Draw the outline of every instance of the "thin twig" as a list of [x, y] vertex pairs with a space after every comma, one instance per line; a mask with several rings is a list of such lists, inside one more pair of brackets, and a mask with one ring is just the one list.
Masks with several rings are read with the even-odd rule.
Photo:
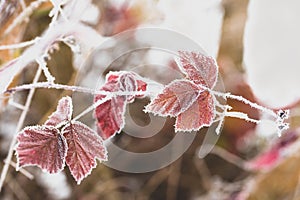
[[211, 89], [211, 93], [217, 96], [219, 96], [227, 99], [228, 98], [235, 100], [240, 101], [248, 105], [249, 105], [254, 108], [262, 111], [267, 113], [276, 118], [277, 118], [277, 114], [272, 110], [265, 107], [259, 105], [248, 100], [241, 96], [234, 95], [229, 93], [224, 93], [216, 91], [212, 91]]
[[14, 28], [25, 20], [32, 14], [34, 10], [38, 8], [41, 4], [48, 1], [49, 0], [38, 0], [33, 2], [20, 13], [13, 22], [5, 31], [3, 35], [4, 36], [5, 36], [11, 32]]
[[[58, 84], [46, 82], [37, 82], [39, 83], [30, 84], [26, 84], [12, 88], [7, 90], [6, 93], [12, 93], [20, 91], [27, 90], [34, 88], [41, 88], [52, 89], [56, 89], [60, 90], [60, 89], [79, 92], [83, 93], [94, 94], [98, 94], [95, 90], [78, 86], [73, 86]], [[109, 93], [104, 91], [100, 94], [106, 95]]]
[[[20, 168], [19, 171], [21, 173], [26, 177], [31, 180], [35, 179], [34, 178], [34, 176], [26, 170], [22, 168]], [[10, 162], [9, 164], [16, 169], [17, 168], [17, 164], [15, 162], [11, 161]], [[7, 162], [5, 161], [4, 161], [5, 163]]]
[[40, 40], [40, 37], [36, 37], [35, 39], [28, 41], [15, 44], [6, 45], [2, 45], [0, 46], [0, 50], [4, 50], [17, 49], [22, 48], [33, 45], [34, 44]]
[[74, 117], [72, 121], [75, 121], [79, 119], [96, 108], [98, 106], [111, 99], [112, 97], [112, 95], [107, 95], [106, 97], [101, 99], [94, 103], [89, 107], [84, 110], [79, 114], [75, 117]]
[[[35, 88], [31, 88], [26, 100], [25, 107], [25, 108], [22, 112], [18, 122], [15, 134], [11, 142], [9, 149], [8, 154], [5, 160], [6, 160], [6, 163], [5, 163], [1, 173], [0, 182], [0, 193], [1, 191], [9, 168], [9, 164], [12, 159], [13, 154], [15, 145], [16, 144], [18, 132], [20, 131], [24, 123], [26, 115], [27, 115], [32, 99], [35, 92]], [[39, 67], [34, 78], [33, 83], [37, 83], [42, 72], [42, 69]]]
[[225, 160], [230, 163], [233, 164], [246, 171], [249, 171], [245, 165], [246, 162], [241, 158], [229, 152], [224, 149], [217, 146], [216, 146], [212, 149], [211, 154], [214, 154]]
[[24, 0], [20, 0], [20, 2], [22, 10], [25, 10], [26, 8], [26, 4]]
[[56, 78], [52, 76], [48, 68], [45, 60], [45, 56], [42, 56], [36, 59], [37, 64], [38, 62], [39, 67], [41, 67], [48, 82], [50, 83], [54, 83], [55, 79]]
[[21, 110], [25, 110], [25, 106], [13, 101], [13, 99], [9, 99], [9, 105], [10, 105]]
[[134, 95], [132, 96], [139, 95], [147, 95], [147, 91], [118, 91], [114, 92], [99, 90], [98, 91], [96, 90], [84, 87], [77, 86], [73, 86], [60, 84], [45, 82], [37, 82], [39, 83], [30, 84], [26, 84], [12, 88], [11, 88], [4, 92], [7, 93], [12, 93], [25, 90], [29, 90], [33, 88], [43, 88], [50, 89], [67, 90], [75, 92], [87, 93], [93, 95], [113, 95], [115, 96], [120, 95], [118, 96], [127, 95]]
[[[54, 18], [56, 18], [55, 20], [57, 19], [59, 12], [60, 13], [62, 17], [65, 21], [69, 21], [68, 20], [62, 8], [61, 7], [63, 4], [64, 3], [66, 2], [62, 1], [60, 3], [56, 4], [56, 2], [52, 0], [49, 1], [51, 2], [53, 6], [53, 10], [54, 9], [56, 10], [55, 14], [53, 15], [53, 19]], [[54, 17], [54, 15], [56, 15], [58, 15], [55, 17]]]
[[233, 112], [226, 112], [224, 116], [227, 117], [242, 119], [246, 121], [251, 122], [257, 124], [258, 124], [262, 121], [259, 120], [257, 120], [255, 119], [249, 118], [247, 114], [240, 112], [235, 112], [231, 111]]

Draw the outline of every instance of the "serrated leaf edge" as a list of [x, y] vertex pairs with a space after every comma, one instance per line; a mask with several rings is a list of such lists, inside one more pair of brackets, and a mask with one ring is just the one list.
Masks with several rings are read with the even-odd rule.
[[[189, 129], [185, 129], [177, 128], [177, 116], [176, 119], [174, 126], [175, 132], [185, 132], [198, 131], [203, 128], [206, 127], [210, 127], [214, 122], [214, 120], [216, 116], [216, 103], [214, 98], [212, 98], [213, 106], [213, 112], [212, 121], [211, 119], [210, 123], [207, 123], [203, 124], [198, 128]], [[211, 96], [212, 94], [212, 96], [214, 95], [209, 92]]]
[[66, 139], [57, 128], [53, 126], [43, 125], [36, 125], [34, 126], [28, 126], [22, 129], [18, 134], [18, 135], [26, 129], [37, 127], [41, 127], [39, 128], [45, 127], [49, 127], [57, 129], [58, 133], [61, 137], [63, 142], [64, 142], [66, 149], [65, 153], [63, 157], [63, 163], [61, 169], [60, 169], [56, 172], [51, 173], [46, 169], [42, 168], [42, 166], [38, 164], [28, 163], [30, 164], [25, 164], [21, 166], [20, 167], [19, 159], [19, 155], [17, 149], [18, 145], [19, 147], [20, 142], [18, 141], [15, 147], [15, 153], [17, 160], [16, 167], [16, 171], [18, 171], [22, 168], [29, 166], [36, 166], [40, 168], [44, 173], [53, 174], [55, 174], [61, 172], [65, 168], [66, 164], [65, 159], [66, 161], [66, 156], [68, 151], [68, 147]]
[[[208, 88], [213, 89], [215, 86], [218, 80], [219, 68], [215, 58], [211, 56], [207, 56], [204, 54], [200, 52], [192, 51], [191, 52], [187, 51], [177, 51], [180, 53], [178, 54], [183, 53], [187, 53], [185, 52], [200, 54], [205, 57], [213, 60], [214, 62], [214, 63], [216, 70], [216, 77], [214, 82], [211, 87]], [[185, 69], [184, 69], [182, 64], [180, 60], [180, 55], [177, 56], [179, 57], [174, 57], [174, 59], [177, 65], [183, 74], [187, 76], [187, 79], [193, 82], [195, 82], [189, 78], [188, 75], [188, 74]], [[200, 84], [201, 85], [205, 87], [207, 87], [207, 86]], [[205, 79], [204, 81], [206, 81]]]
[[[97, 165], [97, 160], [101, 162], [100, 163], [103, 161], [107, 161], [108, 159], [108, 153], [106, 148], [104, 144], [104, 141], [101, 136], [98, 135], [97, 132], [92, 129], [83, 123], [79, 121], [73, 121], [69, 124], [80, 124], [80, 125], [85, 127], [93, 132], [96, 137], [100, 138], [101, 141], [104, 147], [105, 152], [104, 153], [105, 159], [100, 158], [97, 156], [95, 156], [94, 161], [95, 161], [93, 165], [92, 165], [90, 169], [84, 176], [77, 180], [76, 179], [74, 174], [72, 170], [70, 170], [70, 172], [77, 183], [79, 186], [82, 181], [83, 180], [92, 173], [93, 169], [95, 169]], [[62, 130], [62, 135], [64, 135], [64, 129], [68, 126], [66, 125]], [[66, 164], [68, 167], [69, 169], [69, 166], [66, 162]]]
[[[169, 117], [176, 117], [180, 114], [184, 112], [190, 108], [191, 106], [198, 98], [205, 89], [203, 87], [201, 92], [201, 87], [200, 87], [192, 81], [191, 80], [181, 79], [175, 79], [165, 86], [165, 88], [160, 91], [151, 101], [151, 102], [144, 107], [143, 111], [146, 113], [150, 113], [154, 115], [154, 116]], [[163, 114], [156, 112], [151, 111], [149, 108], [150, 104], [160, 95], [164, 93], [164, 89], [175, 82], [181, 82], [179, 81], [187, 82], [191, 83], [193, 85], [198, 88], [199, 88], [198, 93], [195, 99], [189, 102], [189, 104], [186, 108], [182, 110], [176, 115], [167, 114]]]
[[[70, 113], [67, 120], [65, 120], [57, 124], [56, 127], [61, 127], [67, 124], [71, 121], [73, 113], [73, 105], [72, 98], [70, 96], [66, 96], [64, 97], [63, 97], [58, 101], [57, 106], [56, 108], [57, 108], [61, 101], [66, 98], [70, 103]], [[56, 112], [56, 110], [49, 116], [48, 115], [48, 119], [45, 121], [44, 125], [48, 126], [50, 126], [45, 124], [50, 120], [50, 118], [54, 116]]]

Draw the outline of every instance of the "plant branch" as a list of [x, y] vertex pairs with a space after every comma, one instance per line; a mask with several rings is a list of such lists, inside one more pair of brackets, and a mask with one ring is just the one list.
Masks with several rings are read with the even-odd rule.
[[30, 5], [24, 9], [23, 10], [12, 23], [5, 31], [3, 35], [4, 36], [5, 36], [11, 32], [14, 28], [25, 20], [26, 20], [26, 18], [32, 14], [34, 10], [38, 8], [41, 4], [48, 1], [49, 0], [38, 0], [33, 2]]
[[[83, 93], [96, 94], [96, 91], [92, 89], [88, 88], [81, 87], [77, 86], [73, 86], [58, 84], [47, 82], [39, 82], [31, 84], [26, 84], [9, 89], [4, 93], [12, 93], [20, 91], [27, 90], [34, 88], [40, 88], [53, 89], [62, 90], [60, 89], [79, 92]], [[108, 93], [106, 92], [102, 94], [106, 95]]]
[[241, 158], [235, 155], [220, 147], [216, 146], [212, 149], [211, 154], [212, 154], [216, 155], [230, 163], [235, 165], [240, 168], [246, 171], [250, 171], [249, 170], [245, 165], [246, 161], [245, 161]]
[[[280, 138], [281, 134], [281, 133], [289, 128], [289, 123], [285, 123], [285, 120], [288, 119], [289, 115], [289, 110], [280, 110], [276, 112], [272, 110], [265, 107], [259, 105], [248, 100], [241, 96], [233, 95], [229, 93], [224, 93], [216, 91], [211, 90], [207, 88], [205, 89], [208, 89], [213, 95], [214, 96], [218, 96], [223, 98], [227, 100], [228, 98], [240, 101], [241, 102], [261, 111], [267, 113], [273, 117], [275, 119], [277, 127], [277, 133]], [[257, 124], [261, 123], [260, 122], [260, 120], [249, 118], [247, 114], [240, 112], [228, 112], [226, 111], [231, 109], [231, 107], [227, 107], [222, 105], [217, 101], [216, 97], [214, 97], [215, 103], [216, 101], [215, 105], [219, 106], [222, 110], [223, 108], [223, 113], [220, 113], [220, 121], [224, 119], [221, 119], [225, 117], [230, 117], [242, 119]], [[221, 125], [219, 125], [217, 129], [219, 129], [220, 126]], [[218, 132], [219, 130], [215, 132], [219, 133]]]
[[[35, 179], [34, 178], [34, 176], [26, 170], [22, 168], [20, 168], [19, 171], [26, 177], [31, 180]], [[9, 163], [12, 167], [17, 168], [17, 164], [15, 162], [11, 161], [9, 162], [11, 163]], [[3, 162], [6, 163], [6, 161]]]
[[16, 49], [22, 48], [33, 45], [34, 44], [40, 40], [40, 37], [36, 37], [36, 38], [32, 40], [19, 43], [15, 44], [6, 45], [2, 45], [0, 46], [0, 50], [3, 50]]
[[48, 0], [52, 3], [53, 7], [49, 14], [49, 15], [52, 19], [49, 25], [49, 26], [53, 26], [58, 20], [58, 17], [60, 13], [61, 15], [64, 20], [64, 21], [68, 21], [68, 20], [63, 11], [61, 7], [64, 2], [62, 1], [59, 3], [57, 3], [57, 2], [53, 0]]
[[26, 8], [26, 4], [24, 0], [20, 0], [20, 2], [22, 10], [25, 10]]
[[277, 114], [272, 110], [265, 107], [259, 105], [248, 100], [241, 96], [234, 95], [230, 93], [225, 93], [214, 91], [211, 90], [211, 93], [217, 96], [224, 97], [222, 98], [228, 99], [228, 98], [239, 101], [251, 106], [252, 107], [259, 110], [267, 113], [276, 118], [277, 118]]
[[18, 103], [14, 102], [12, 98], [10, 98], [9, 101], [9, 105], [10, 105], [21, 110], [25, 110], [25, 106]]
[[97, 101], [87, 108], [74, 118], [73, 119], [72, 121], [76, 121], [77, 120], [88, 113], [95, 109], [96, 107], [102, 104], [111, 99], [113, 95], [109, 94], [111, 95], [108, 95], [104, 98], [101, 99]]
[[[0, 180], [0, 192], [1, 192], [9, 167], [10, 162], [11, 162], [14, 150], [14, 149], [17, 139], [18, 132], [20, 131], [24, 123], [26, 115], [27, 115], [32, 99], [35, 92], [35, 88], [31, 88], [26, 100], [25, 107], [23, 111], [22, 112], [17, 125], [15, 134], [11, 142], [9, 149], [8, 154], [5, 160], [6, 161], [2, 170]], [[33, 83], [33, 84], [37, 83], [42, 72], [42, 69], [39, 67], [34, 78]]]
[[46, 57], [44, 56], [37, 58], [36, 61], [38, 63], [39, 67], [41, 67], [48, 82], [53, 83], [54, 83], [55, 79], [56, 78], [52, 76], [47, 66], [46, 62], [44, 58]]
[[231, 111], [233, 112], [226, 112], [224, 116], [227, 117], [242, 119], [246, 121], [251, 122], [257, 124], [261, 123], [260, 122], [260, 120], [253, 119], [248, 117], [248, 115], [244, 113], [240, 112], [235, 112]]
[[9, 89], [4, 92], [7, 93], [12, 93], [21, 91], [25, 90], [29, 90], [33, 88], [41, 88], [50, 89], [67, 90], [75, 92], [87, 93], [93, 95], [111, 95], [115, 96], [134, 95], [147, 95], [147, 91], [118, 91], [114, 92], [99, 90], [98, 91], [93, 89], [87, 88], [86, 87], [74, 86], [59, 84], [47, 82], [36, 82], [38, 83], [26, 84]]

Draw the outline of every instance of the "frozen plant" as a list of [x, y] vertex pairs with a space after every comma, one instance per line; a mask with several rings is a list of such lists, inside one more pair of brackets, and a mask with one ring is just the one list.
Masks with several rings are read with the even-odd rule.
[[[57, 173], [64, 169], [66, 163], [78, 185], [96, 166], [96, 159], [103, 161], [109, 159], [109, 153], [104, 145], [103, 141], [111, 138], [122, 131], [125, 124], [124, 118], [126, 105], [133, 102], [137, 98], [150, 97], [151, 101], [145, 108], [145, 112], [165, 117], [176, 117], [175, 132], [182, 131], [186, 132], [197, 131], [204, 127], [209, 127], [215, 122], [220, 123], [216, 129], [216, 134], [220, 134], [222, 124], [225, 117], [234, 117], [258, 124], [261, 120], [249, 118], [246, 113], [231, 111], [231, 106], [222, 104], [217, 98], [238, 100], [252, 107], [270, 115], [276, 123], [278, 136], [290, 126], [286, 122], [289, 112], [284, 110], [274, 111], [259, 105], [241, 97], [228, 93], [224, 93], [214, 90], [218, 76], [218, 67], [214, 58], [192, 51], [178, 51], [178, 58], [175, 59], [181, 73], [185, 74], [185, 78], [175, 80], [165, 86], [147, 78], [141, 76], [135, 72], [125, 71], [109, 72], [106, 76], [105, 83], [97, 90], [76, 86], [59, 84], [55, 82], [55, 78], [49, 71], [46, 61], [50, 56], [49, 52], [56, 49], [56, 43], [61, 41], [67, 44], [75, 54], [81, 53], [82, 49], [92, 49], [101, 43], [103, 37], [90, 27], [83, 23], [81, 18], [77, 15], [70, 11], [74, 6], [78, 8], [77, 2], [81, 2], [80, 6], [90, 4], [90, 1], [50, 1], [53, 5], [50, 15], [52, 19], [47, 30], [39, 37], [33, 40], [14, 45], [0, 46], [0, 49], [8, 49], [28, 47], [19, 57], [5, 64], [0, 69], [0, 93], [11, 98], [17, 92], [30, 89], [25, 105], [18, 106], [22, 111], [16, 130], [16, 134], [11, 143], [6, 162], [1, 174], [0, 187], [1, 189], [15, 148], [17, 157], [17, 170], [26, 166], [35, 165], [50, 173]], [[73, 116], [73, 104], [71, 97], [64, 97], [60, 99], [56, 110], [44, 124], [31, 126], [23, 128], [23, 124], [36, 88], [61, 89], [86, 93], [94, 96], [94, 103], [84, 110], [78, 116]], [[15, 76], [31, 62], [36, 62], [39, 66], [32, 84], [25, 84], [9, 88], [9, 84]], [[93, 110], [98, 132], [78, 121], [82, 117]], [[33, 4], [45, 2], [40, 0], [31, 4], [29, 8], [24, 10], [15, 23], [26, 18], [30, 10], [34, 9]], [[46, 82], [38, 82], [39, 78], [43, 72], [46, 78]]]
[[[103, 145], [103, 141], [112, 137], [123, 129], [125, 123], [124, 118], [126, 104], [133, 102], [135, 98], [142, 98], [148, 96], [151, 98], [151, 102], [145, 107], [145, 112], [150, 112], [156, 115], [165, 116], [176, 117], [175, 131], [197, 131], [204, 127], [208, 127], [214, 122], [219, 122], [219, 126], [216, 130], [216, 134], [220, 133], [220, 125], [223, 121], [225, 117], [233, 117], [243, 119], [255, 123], [260, 123], [259, 120], [250, 118], [244, 113], [230, 111], [231, 107], [227, 105], [222, 105], [217, 99], [217, 97], [228, 98], [239, 100], [273, 116], [277, 126], [278, 134], [280, 137], [282, 131], [288, 129], [288, 124], [284, 122], [288, 115], [288, 111], [281, 111], [275, 112], [251, 102], [242, 97], [233, 95], [228, 93], [223, 93], [213, 90], [218, 76], [218, 70], [216, 62], [212, 57], [206, 56], [196, 52], [181, 51], [177, 62], [181, 71], [186, 75], [186, 78], [175, 80], [165, 86], [143, 77], [133, 72], [123, 71], [115, 72], [111, 72], [106, 75], [106, 80], [102, 87], [97, 91], [87, 88], [57, 84], [50, 81], [23, 85], [8, 89], [6, 92], [12, 94], [19, 91], [36, 88], [52, 88], [70, 90], [80, 92], [89, 93], [95, 96], [93, 104], [77, 116], [72, 119], [72, 99], [69, 97], [64, 97], [59, 101], [57, 109], [42, 126], [34, 126], [26, 127], [20, 131], [17, 137], [18, 141], [16, 152], [18, 161], [18, 167], [32, 165], [36, 165], [50, 173], [56, 173], [63, 169], [66, 163], [78, 184], [87, 176], [96, 165], [96, 158], [102, 161], [107, 159], [105, 146]], [[97, 133], [77, 120], [92, 110], [97, 121], [98, 133]], [[159, 93], [156, 88], [162, 88]], [[215, 111], [218, 107], [221, 111]]]

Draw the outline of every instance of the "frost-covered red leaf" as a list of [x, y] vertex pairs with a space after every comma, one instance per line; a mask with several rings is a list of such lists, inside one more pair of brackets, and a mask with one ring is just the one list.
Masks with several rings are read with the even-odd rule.
[[[124, 118], [125, 109], [126, 105], [126, 98], [122, 96], [118, 96], [120, 97], [114, 97], [98, 106], [95, 110], [95, 115], [97, 119], [97, 125], [100, 136], [104, 139], [106, 139], [120, 132], [122, 128], [123, 128], [125, 123]], [[99, 100], [96, 97], [95, 101]]]
[[36, 165], [50, 173], [56, 173], [64, 168], [65, 157], [67, 152], [67, 146], [65, 138], [59, 133], [59, 130], [54, 127], [48, 126], [33, 126], [31, 127], [27, 127], [21, 131], [17, 138], [18, 139], [18, 143], [16, 151], [18, 163], [18, 167], [22, 167], [30, 165]]
[[63, 98], [59, 100], [57, 108], [55, 112], [53, 113], [52, 114], [45, 123], [45, 125], [47, 125], [56, 126], [60, 124], [64, 124], [67, 122], [71, 120], [73, 109], [72, 101], [71, 97], [67, 96], [68, 97], [63, 97]]
[[101, 161], [107, 160], [107, 152], [105, 147], [103, 144], [103, 140], [97, 134], [97, 133], [85, 125], [79, 122], [68, 123], [63, 129], [62, 132], [66, 139], [68, 146], [68, 150], [66, 158], [66, 162], [74, 178], [78, 184], [87, 176], [91, 173], [92, 169], [96, 167], [97, 163], [96, 162], [96, 158]]
[[178, 115], [176, 120], [175, 127], [175, 131], [196, 131], [200, 129], [205, 126], [209, 126], [212, 124], [215, 114], [215, 107], [213, 99], [211, 95], [208, 91], [203, 91], [194, 103], [184, 112]]
[[[97, 124], [99, 135], [104, 139], [111, 137], [120, 132], [124, 126], [125, 123], [124, 118], [125, 108], [127, 103], [133, 102], [136, 97], [142, 97], [142, 94], [133, 95], [132, 92], [146, 91], [147, 85], [144, 81], [141, 80], [140, 76], [132, 72], [110, 72], [106, 77], [106, 81], [100, 90], [101, 91], [115, 92], [116, 93], [120, 92], [120, 94], [116, 94], [111, 98], [103, 103], [96, 107], [94, 116], [97, 120]], [[94, 101], [96, 102], [106, 97], [105, 95], [96, 95]]]
[[169, 116], [174, 117], [188, 109], [195, 101], [199, 95], [201, 91], [199, 89], [193, 82], [185, 80], [176, 80], [167, 85], [161, 93], [146, 106], [145, 111], [160, 115], [161, 116]]
[[218, 72], [217, 64], [213, 58], [195, 52], [179, 51], [179, 59], [177, 62], [180, 68], [187, 76], [187, 80], [181, 80], [175, 81], [165, 87], [163, 91], [154, 98], [146, 107], [145, 111], [164, 116], [176, 117], [175, 131], [196, 131], [205, 126], [210, 126], [212, 123], [215, 116], [215, 108], [214, 99], [209, 89], [212, 89], [215, 85], [217, 80]]
[[210, 126], [212, 123], [215, 116], [215, 108], [214, 99], [209, 89], [212, 89], [215, 85], [217, 80], [218, 72], [217, 64], [213, 58], [197, 52], [179, 51], [179, 58], [177, 63], [182, 72], [186, 74], [188, 80], [177, 80], [166, 86], [163, 91], [154, 98], [146, 107], [145, 111], [164, 116], [176, 117], [175, 131], [196, 131], [205, 126]]
[[177, 62], [181, 70], [186, 74], [188, 79], [192, 80], [194, 83], [202, 85], [212, 89], [215, 85], [217, 80], [218, 73], [218, 69], [217, 65], [215, 61], [212, 57], [206, 56], [200, 53], [194, 52], [183, 51], [179, 51], [179, 60], [177, 60]]
[[[118, 76], [117, 82], [118, 82], [117, 86], [116, 91], [129, 92], [135, 92], [142, 91], [146, 91], [147, 85], [144, 81], [142, 81], [140, 76], [133, 72], [113, 72], [111, 76], [109, 73], [108, 77], [113, 76]], [[134, 101], [135, 97], [143, 97], [143, 95], [126, 95], [126, 99], [128, 103], [132, 103]]]

